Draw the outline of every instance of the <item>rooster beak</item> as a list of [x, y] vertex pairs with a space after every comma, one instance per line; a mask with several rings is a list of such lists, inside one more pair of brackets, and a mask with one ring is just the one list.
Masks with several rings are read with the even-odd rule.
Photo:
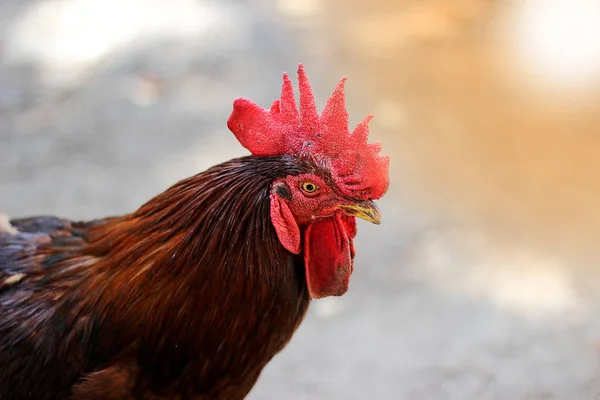
[[342, 204], [339, 206], [346, 214], [351, 215], [372, 223], [378, 225], [380, 224], [380, 213], [378, 208], [374, 202], [370, 200], [362, 201], [351, 204]]

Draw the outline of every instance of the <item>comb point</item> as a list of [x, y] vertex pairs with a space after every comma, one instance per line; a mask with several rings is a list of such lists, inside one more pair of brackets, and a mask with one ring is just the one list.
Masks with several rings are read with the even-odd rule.
[[280, 99], [281, 118], [290, 122], [297, 119], [298, 115], [292, 82], [287, 73], [284, 73]]
[[368, 114], [355, 128], [351, 136], [357, 143], [366, 144], [368, 140], [368, 136], [370, 131], [369, 124], [373, 117], [373, 114]]

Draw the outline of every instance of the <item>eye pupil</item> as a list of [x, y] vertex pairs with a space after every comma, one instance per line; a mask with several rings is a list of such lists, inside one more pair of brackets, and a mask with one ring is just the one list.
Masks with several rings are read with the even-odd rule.
[[316, 191], [317, 190], [317, 186], [314, 184], [309, 182], [305, 182], [304, 184], [303, 182], [302, 188], [304, 191], [308, 193], [312, 193]]

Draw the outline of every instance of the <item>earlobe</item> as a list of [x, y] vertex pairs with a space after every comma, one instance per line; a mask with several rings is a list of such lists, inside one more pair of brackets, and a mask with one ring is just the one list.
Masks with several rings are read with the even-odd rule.
[[279, 240], [284, 247], [293, 254], [300, 254], [300, 230], [288, 205], [280, 196], [275, 193], [271, 193], [270, 198], [270, 214], [272, 223], [276, 231]]

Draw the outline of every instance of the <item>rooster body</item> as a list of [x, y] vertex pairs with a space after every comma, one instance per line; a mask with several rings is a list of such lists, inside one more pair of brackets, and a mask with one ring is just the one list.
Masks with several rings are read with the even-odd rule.
[[[345, 294], [353, 267], [356, 216], [378, 224], [379, 214], [371, 199], [381, 197], [387, 188], [387, 160], [376, 155], [379, 149], [366, 146], [366, 122], [347, 143], [364, 143], [365, 150], [353, 150], [340, 137], [329, 136], [335, 147], [327, 147], [317, 130], [318, 116], [304, 112], [304, 121], [312, 120], [315, 137], [306, 139], [302, 153], [293, 149], [299, 142], [288, 142], [268, 135], [292, 135], [298, 128], [299, 114], [287, 121], [280, 116], [289, 113], [291, 84], [285, 75], [281, 102], [264, 112], [245, 100], [237, 100], [227, 125], [254, 155], [228, 161], [180, 182], [147, 202], [133, 214], [85, 222], [74, 222], [53, 217], [16, 219], [0, 226], [0, 400], [132, 400], [243, 399], [255, 383], [265, 365], [288, 343], [306, 313], [311, 298]], [[313, 95], [300, 66], [301, 109]], [[329, 109], [336, 108], [344, 118], [339, 85]], [[343, 149], [352, 161], [351, 169], [337, 159], [344, 160]], [[329, 151], [338, 155], [331, 163], [323, 154]], [[255, 136], [259, 129], [266, 134], [266, 141]], [[374, 181], [364, 171], [379, 173]]]

